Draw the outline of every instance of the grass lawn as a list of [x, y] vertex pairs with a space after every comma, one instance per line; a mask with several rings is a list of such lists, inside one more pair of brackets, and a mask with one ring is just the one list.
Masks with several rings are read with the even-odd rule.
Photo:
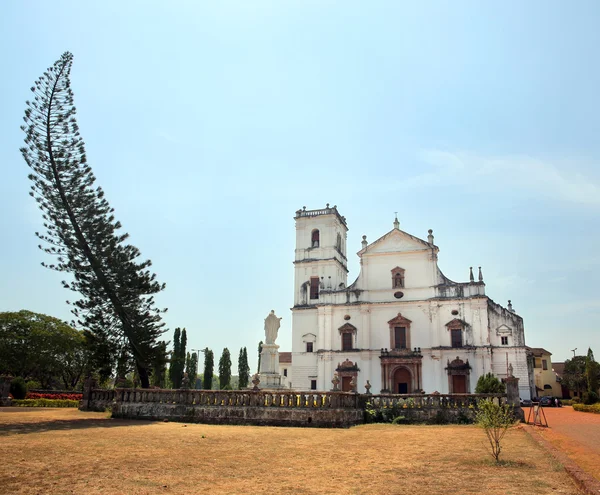
[[484, 432], [473, 426], [416, 426], [364, 425], [345, 430], [227, 426], [112, 420], [107, 414], [81, 412], [74, 409], [25, 409], [0, 407], [0, 494], [197, 494], [201, 493], [268, 494], [467, 494], [575, 494], [579, 492], [561, 466], [554, 461], [519, 428], [507, 433], [503, 454], [504, 464], [497, 467], [488, 453]]

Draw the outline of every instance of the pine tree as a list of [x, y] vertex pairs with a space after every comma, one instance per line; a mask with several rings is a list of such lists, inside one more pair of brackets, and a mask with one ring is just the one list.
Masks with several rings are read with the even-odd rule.
[[213, 376], [214, 372], [214, 355], [212, 350], [206, 348], [204, 351], [205, 358], [204, 362], [203, 385], [203, 389], [209, 390], [212, 389]]
[[240, 352], [238, 360], [238, 367], [239, 387], [240, 391], [248, 386], [250, 369], [248, 365], [247, 355], [247, 351], [245, 347], [241, 349], [240, 348]]
[[114, 217], [113, 212], [100, 187], [95, 186], [95, 177], [87, 161], [84, 143], [79, 133], [70, 79], [73, 56], [67, 52], [39, 78], [31, 89], [34, 94], [33, 101], [28, 101], [22, 129], [26, 134], [22, 155], [33, 172], [29, 177], [33, 183], [31, 192], [43, 213], [46, 234], [35, 233], [47, 246], [41, 248], [48, 254], [56, 257], [56, 263], [43, 266], [73, 275], [70, 282], [62, 281], [63, 286], [80, 294], [81, 299], [73, 303], [73, 312], [79, 325], [95, 334], [99, 342], [108, 341], [116, 344], [125, 339], [129, 351], [134, 359], [143, 387], [148, 388], [151, 363], [157, 350], [157, 341], [164, 331], [159, 309], [155, 308], [153, 296], [165, 288], [149, 270], [151, 261], [139, 261], [140, 251], [133, 246], [125, 243], [129, 235], [118, 232], [122, 226]]
[[224, 348], [222, 355], [219, 362], [219, 385], [220, 389], [224, 389], [230, 384], [231, 378], [231, 362], [230, 353], [228, 348]]

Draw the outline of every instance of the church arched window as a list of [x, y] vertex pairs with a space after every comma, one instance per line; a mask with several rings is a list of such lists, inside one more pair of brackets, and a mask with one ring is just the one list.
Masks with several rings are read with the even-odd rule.
[[316, 229], [312, 231], [311, 238], [311, 247], [316, 248], [314, 247], [319, 247], [320, 243], [320, 234], [318, 229]]

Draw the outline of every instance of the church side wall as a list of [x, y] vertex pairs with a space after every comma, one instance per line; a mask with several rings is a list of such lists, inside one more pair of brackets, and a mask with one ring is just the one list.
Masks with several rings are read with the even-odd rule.
[[[318, 340], [324, 336], [318, 329], [318, 317], [316, 308], [309, 309], [294, 310], [292, 314], [292, 326], [293, 330], [292, 339], [292, 361], [291, 380], [292, 388], [300, 390], [310, 390], [311, 379], [316, 379], [317, 375], [317, 358]], [[306, 342], [313, 342], [313, 353], [306, 352]]]

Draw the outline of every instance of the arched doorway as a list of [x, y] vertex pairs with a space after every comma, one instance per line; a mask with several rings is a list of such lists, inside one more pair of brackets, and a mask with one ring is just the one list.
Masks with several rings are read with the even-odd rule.
[[409, 370], [403, 367], [399, 367], [394, 373], [393, 382], [394, 382], [393, 393], [402, 394], [407, 394], [412, 392], [412, 377]]

